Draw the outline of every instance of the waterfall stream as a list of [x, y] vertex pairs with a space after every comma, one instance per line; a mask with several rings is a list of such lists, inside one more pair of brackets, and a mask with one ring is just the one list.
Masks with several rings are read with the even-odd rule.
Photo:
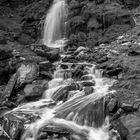
[[43, 44], [47, 45], [45, 46], [54, 47], [58, 47], [63, 46], [66, 40], [65, 37], [66, 27], [65, 23], [67, 14], [67, 6], [65, 2], [65, 0], [54, 0], [53, 4], [48, 13], [45, 20], [44, 30], [43, 37]]
[[[41, 131], [45, 132], [46, 129], [58, 129], [62, 129], [62, 133], [66, 132], [70, 136], [70, 140], [111, 140], [116, 140], [110, 136], [109, 126], [109, 122], [108, 118], [105, 114], [104, 109], [105, 109], [104, 102], [104, 97], [114, 91], [108, 90], [113, 84], [114, 80], [102, 77], [102, 72], [96, 69], [96, 65], [94, 63], [84, 62], [65, 62], [61, 60], [73, 55], [74, 51], [69, 51], [67, 52], [62, 52], [60, 61], [54, 64], [56, 68], [53, 79], [48, 83], [48, 89], [44, 93], [42, 97], [39, 101], [31, 102], [21, 105], [6, 114], [10, 113], [20, 119], [24, 120], [25, 131], [21, 139], [22, 140], [39, 140], [39, 135]], [[65, 21], [66, 14], [67, 12], [65, 0], [54, 0], [53, 4], [49, 12], [46, 17], [43, 41], [44, 44], [51, 47], [59, 47], [64, 45]], [[62, 137], [61, 140], [69, 140], [64, 137]], [[49, 139], [49, 137], [46, 132], [46, 139]], [[62, 65], [67, 66], [63, 69]], [[78, 68], [82, 69], [78, 72]], [[83, 74], [79, 75], [80, 72]], [[60, 43], [60, 39], [62, 42]]]
[[[76, 138], [73, 140], [109, 140], [110, 137], [108, 127], [109, 129], [109, 123], [108, 119], [105, 115], [104, 110], [104, 97], [114, 91], [108, 90], [113, 84], [114, 80], [102, 77], [102, 72], [96, 69], [95, 64], [85, 62], [77, 63], [73, 66], [74, 63], [65, 63], [61, 61], [55, 64], [56, 66], [56, 70], [54, 73], [54, 78], [48, 83], [48, 89], [44, 93], [42, 97], [39, 101], [29, 103], [20, 106], [7, 113], [11, 113], [17, 117], [21, 119], [25, 120], [25, 132], [21, 140], [37, 140], [40, 130], [45, 127], [63, 128], [71, 132], [71, 137]], [[72, 71], [79, 66], [83, 66], [87, 73], [83, 76], [76, 79], [72, 77]], [[86, 94], [85, 88], [93, 88], [93, 90], [90, 94]], [[32, 122], [27, 121], [29, 116], [36, 119]], [[63, 69], [60, 65], [64, 64], [68, 66], [67, 69]], [[67, 57], [67, 54], [63, 53], [62, 57]], [[67, 92], [64, 91], [69, 91]]]

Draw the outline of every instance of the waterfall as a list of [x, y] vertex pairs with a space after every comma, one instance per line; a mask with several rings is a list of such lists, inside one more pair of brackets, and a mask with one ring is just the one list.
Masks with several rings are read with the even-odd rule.
[[43, 37], [43, 44], [50, 47], [60, 47], [64, 45], [65, 41], [65, 37], [66, 27], [65, 22], [67, 14], [67, 6], [65, 0], [54, 0], [53, 4], [48, 13], [45, 20], [44, 30]]
[[[19, 106], [11, 111], [5, 113], [5, 115], [11, 114], [24, 121], [25, 132], [22, 136], [21, 140], [39, 140], [39, 137], [42, 131], [44, 131], [46, 139], [52, 139], [44, 129], [47, 128], [55, 129], [59, 128], [63, 134], [63, 129], [69, 132], [69, 139], [80, 140], [116, 140], [116, 137], [113, 137], [113, 133], [110, 132], [113, 130], [109, 130], [109, 120], [107, 116], [105, 116], [105, 109], [104, 100], [105, 96], [115, 91], [109, 89], [114, 84], [114, 80], [102, 77], [102, 71], [97, 70], [94, 63], [90, 62], [79, 62], [75, 61], [71, 62], [70, 56], [73, 56], [74, 53], [80, 50], [66, 51], [61, 52], [61, 60], [55, 64], [56, 68], [52, 80], [48, 82], [48, 89], [44, 93], [41, 99], [38, 101], [26, 103]], [[65, 41], [65, 19], [67, 14], [67, 10], [65, 0], [54, 0], [53, 4], [48, 13], [46, 17], [44, 29], [43, 44], [44, 44], [50, 47], [60, 47], [64, 45]], [[64, 58], [68, 59], [69, 57], [69, 62], [64, 61]], [[61, 140], [67, 139], [64, 136]], [[62, 67], [62, 64], [66, 66], [66, 68]], [[75, 56], [74, 60], [77, 60]]]

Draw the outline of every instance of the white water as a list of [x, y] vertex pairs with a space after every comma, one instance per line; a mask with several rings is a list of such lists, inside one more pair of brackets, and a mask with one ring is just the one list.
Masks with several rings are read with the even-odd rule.
[[[44, 127], [48, 127], [52, 126], [60, 128], [63, 128], [72, 132], [71, 137], [74, 137], [75, 140], [108, 140], [111, 138], [111, 140], [115, 140], [115, 138], [111, 137], [110, 133], [109, 128], [109, 123], [108, 119], [104, 120], [104, 103], [101, 99], [110, 93], [113, 93], [109, 89], [113, 84], [114, 81], [106, 78], [102, 78], [102, 72], [95, 69], [95, 65], [84, 62], [85, 63], [75, 63], [76, 66], [80, 65], [84, 65], [88, 73], [87, 76], [93, 77], [89, 82], [95, 81], [95, 86], [93, 86], [94, 90], [92, 94], [86, 95], [85, 94], [84, 90], [77, 89], [68, 92], [74, 96], [69, 96], [65, 102], [62, 100], [60, 101], [54, 98], [59, 96], [61, 93], [62, 95], [66, 94], [64, 91], [66, 87], [71, 85], [72, 83], [77, 84], [81, 84], [83, 81], [72, 79], [71, 69], [73, 71], [72, 63], [63, 63], [69, 67], [66, 71], [60, 67], [61, 62], [56, 64], [57, 66], [54, 76], [53, 80], [49, 81], [48, 90], [45, 91], [42, 98], [38, 101], [29, 103], [22, 105], [7, 113], [11, 113], [20, 119], [24, 120], [26, 130], [21, 140], [36, 140], [39, 134], [39, 130]], [[53, 47], [59, 47], [64, 45], [64, 24], [66, 13], [67, 13], [65, 0], [54, 0], [53, 4], [46, 18], [45, 22], [43, 43], [48, 46]], [[99, 107], [94, 108], [98, 119], [89, 126], [85, 117], [82, 124], [80, 124], [79, 119], [81, 115], [88, 116], [81, 111], [88, 108], [88, 106], [96, 104], [101, 100], [101, 103], [97, 104]], [[98, 129], [94, 124], [99, 122], [100, 126], [99, 124]], [[31, 117], [36, 119], [33, 121], [29, 121]], [[62, 43], [58, 42], [62, 39]], [[62, 55], [65, 57], [65, 54]]]
[[67, 6], [65, 2], [65, 0], [54, 0], [53, 4], [48, 13], [45, 20], [44, 30], [43, 39], [43, 44], [44, 44], [50, 47], [58, 47], [58, 48], [64, 45], [66, 41], [65, 37], [66, 27], [65, 22], [67, 14]]
[[[75, 81], [71, 78], [67, 79], [64, 79], [63, 74], [59, 74], [60, 68], [59, 64], [57, 70], [54, 74], [54, 79], [49, 82], [49, 89], [44, 92], [43, 98], [46, 98], [35, 102], [29, 103], [28, 103], [17, 108], [7, 113], [11, 113], [15, 115], [19, 118], [21, 119], [25, 119], [27, 115], [30, 116], [40, 116], [40, 119], [38, 119], [33, 123], [25, 123], [25, 127], [27, 127], [27, 129], [22, 138], [22, 140], [36, 140], [39, 130], [45, 126], [50, 126], [52, 125], [60, 128], [64, 128], [72, 131], [73, 133], [72, 137], [76, 137], [76, 140], [81, 140], [81, 134], [85, 139], [90, 140], [109, 140], [110, 136], [110, 133], [108, 129], [109, 127], [109, 123], [107, 119], [102, 126], [98, 128], [94, 128], [94, 124], [90, 127], [86, 125], [86, 120], [84, 125], [81, 125], [77, 124], [78, 116], [79, 118], [79, 113], [84, 107], [89, 105], [89, 104], [97, 101], [108, 94], [112, 92], [113, 91], [109, 91], [109, 87], [112, 86], [112, 85], [114, 81], [106, 78], [103, 78], [100, 71], [96, 70], [94, 64], [91, 64], [94, 66], [90, 67], [87, 66], [89, 73], [88, 75], [93, 77], [93, 79], [96, 83], [94, 87], [95, 91], [91, 94], [86, 96], [82, 96], [84, 95], [84, 91], [75, 90], [75, 95], [65, 102], [58, 102], [56, 106], [50, 108], [50, 104], [54, 104], [54, 101], [51, 99], [54, 93], [60, 89], [61, 89], [67, 85]], [[56, 114], [64, 115], [62, 114], [67, 112], [68, 116], [64, 119], [58, 118], [57, 119]], [[83, 63], [79, 63], [80, 66]], [[99, 110], [102, 111], [104, 110]], [[111, 139], [114, 140], [116, 139]]]

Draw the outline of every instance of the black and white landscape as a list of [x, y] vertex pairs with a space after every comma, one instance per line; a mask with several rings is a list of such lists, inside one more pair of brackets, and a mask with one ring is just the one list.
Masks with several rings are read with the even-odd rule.
[[140, 140], [140, 0], [0, 0], [0, 140]]

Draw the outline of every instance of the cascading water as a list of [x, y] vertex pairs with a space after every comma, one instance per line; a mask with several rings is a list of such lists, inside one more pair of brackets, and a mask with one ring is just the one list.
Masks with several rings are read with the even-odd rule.
[[[5, 115], [10, 113], [20, 119], [24, 122], [25, 131], [21, 139], [22, 140], [38, 140], [39, 135], [42, 129], [49, 128], [57, 129], [55, 128], [63, 129], [68, 131], [69, 139], [62, 137], [61, 140], [68, 140], [72, 139], [77, 140], [117, 140], [111, 136], [109, 129], [109, 123], [108, 119], [105, 115], [104, 110], [104, 97], [110, 93], [113, 93], [109, 89], [113, 84], [114, 80], [103, 78], [101, 72], [95, 68], [95, 64], [87, 62], [66, 62], [62, 61], [55, 63], [56, 67], [56, 71], [54, 72], [54, 76], [52, 80], [48, 84], [48, 89], [44, 93], [42, 97], [39, 101], [33, 102], [28, 103], [20, 106], [5, 114]], [[46, 18], [45, 25], [45, 29], [44, 34], [43, 43], [51, 47], [56, 47], [56, 41], [63, 39], [64, 35], [64, 24], [66, 11], [66, 5], [64, 0], [54, 0], [53, 6], [51, 8]], [[65, 53], [63, 52], [61, 56], [62, 59], [73, 55], [74, 52]], [[82, 68], [82, 77], [76, 77], [81, 72], [75, 72], [75, 69], [78, 67]], [[46, 139], [53, 139], [48, 137], [46, 131]], [[66, 66], [65, 69], [62, 65]]]
[[53, 4], [48, 13], [45, 20], [43, 39], [43, 44], [44, 44], [50, 47], [59, 47], [63, 46], [66, 40], [65, 38], [66, 28], [66, 24], [65, 26], [66, 21], [67, 11], [67, 6], [65, 2], [65, 0], [54, 0]]
[[[112, 92], [113, 91], [109, 91], [109, 87], [112, 86], [114, 80], [106, 79], [108, 78], [103, 78], [100, 71], [95, 69], [95, 65], [83, 62], [84, 63], [76, 63], [74, 68], [73, 63], [63, 63], [61, 61], [55, 65], [58, 65], [54, 74], [54, 79], [49, 82], [48, 89], [44, 93], [43, 98], [38, 101], [25, 104], [7, 113], [11, 113], [17, 117], [26, 120], [26, 115], [27, 117], [31, 116], [35, 118], [35, 122], [28, 122], [30, 121], [25, 122], [26, 130], [21, 140], [37, 140], [40, 130], [45, 127], [63, 128], [70, 131], [71, 137], [75, 140], [109, 140], [110, 136], [109, 127], [109, 123], [108, 119], [104, 115], [104, 106], [103, 97]], [[76, 66], [80, 66], [83, 65], [87, 73], [78, 80], [74, 79], [70, 73], [75, 69]], [[95, 90], [90, 94], [86, 96], [84, 89], [86, 87], [85, 83], [94, 83], [96, 84], [91, 86]], [[68, 66], [68, 68], [66, 69], [61, 68], [62, 63]], [[65, 101], [63, 97], [67, 98]], [[116, 140], [112, 138], [111, 140]], [[63, 91], [69, 91], [68, 92]]]

